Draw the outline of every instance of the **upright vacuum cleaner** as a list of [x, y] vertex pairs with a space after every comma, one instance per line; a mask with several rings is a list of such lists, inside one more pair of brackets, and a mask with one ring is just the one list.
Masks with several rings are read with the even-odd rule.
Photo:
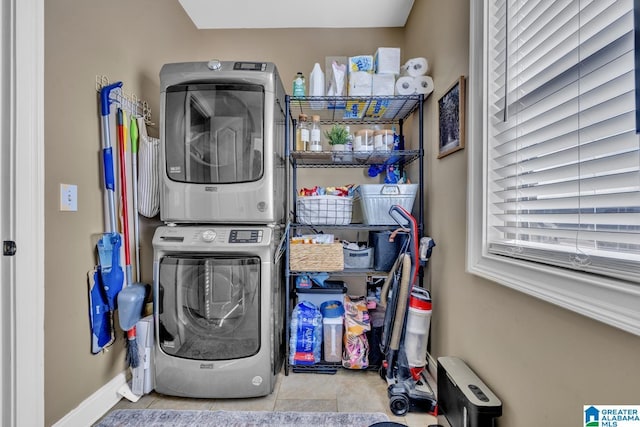
[[[380, 370], [381, 377], [387, 381], [391, 412], [400, 417], [410, 411], [436, 413], [437, 404], [435, 394], [427, 382], [425, 373], [427, 345], [431, 312], [431, 299], [428, 291], [416, 285], [420, 261], [418, 242], [418, 232], [415, 218], [405, 209], [398, 205], [393, 205], [388, 212], [402, 228], [392, 233], [392, 238], [397, 233], [404, 233], [408, 234], [399, 255], [387, 277], [381, 291], [381, 304], [385, 309], [385, 316], [381, 341], [381, 350], [386, 358]], [[430, 238], [426, 238], [421, 244], [426, 245], [420, 252], [430, 251], [434, 244]]]

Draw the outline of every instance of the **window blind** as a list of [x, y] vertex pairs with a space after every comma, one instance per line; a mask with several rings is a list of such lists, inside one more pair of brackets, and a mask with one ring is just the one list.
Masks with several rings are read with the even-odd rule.
[[634, 31], [634, 0], [489, 0], [488, 120], [487, 189], [488, 193], [486, 238], [489, 253], [522, 259], [640, 282], [640, 140], [636, 132], [636, 107]]

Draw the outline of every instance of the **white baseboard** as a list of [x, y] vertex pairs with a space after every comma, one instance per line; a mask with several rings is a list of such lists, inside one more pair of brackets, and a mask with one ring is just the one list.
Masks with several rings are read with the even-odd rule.
[[118, 392], [122, 386], [127, 384], [126, 372], [122, 372], [82, 402], [81, 404], [55, 423], [53, 427], [68, 427], [89, 426], [93, 424], [111, 409], [116, 404], [120, 401], [122, 397]]

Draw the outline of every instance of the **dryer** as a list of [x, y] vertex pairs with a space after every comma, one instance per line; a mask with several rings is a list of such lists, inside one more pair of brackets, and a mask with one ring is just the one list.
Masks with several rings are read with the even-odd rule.
[[161, 143], [160, 180], [160, 217], [166, 223], [224, 223], [263, 224], [284, 223], [286, 219], [286, 202], [284, 189], [286, 185], [285, 132], [285, 92], [275, 63], [261, 62], [217, 61], [164, 64], [160, 72], [160, 139]]

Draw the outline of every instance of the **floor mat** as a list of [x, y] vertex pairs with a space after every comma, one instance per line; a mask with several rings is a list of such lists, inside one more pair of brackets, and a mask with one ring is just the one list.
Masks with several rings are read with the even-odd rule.
[[375, 413], [298, 412], [260, 411], [219, 411], [187, 410], [123, 409], [112, 411], [97, 423], [93, 427], [124, 427], [133, 426], [158, 427], [165, 426], [182, 427], [205, 426], [246, 427], [296, 427], [303, 426], [336, 427], [367, 427], [378, 422], [388, 421], [390, 419], [384, 413]]

